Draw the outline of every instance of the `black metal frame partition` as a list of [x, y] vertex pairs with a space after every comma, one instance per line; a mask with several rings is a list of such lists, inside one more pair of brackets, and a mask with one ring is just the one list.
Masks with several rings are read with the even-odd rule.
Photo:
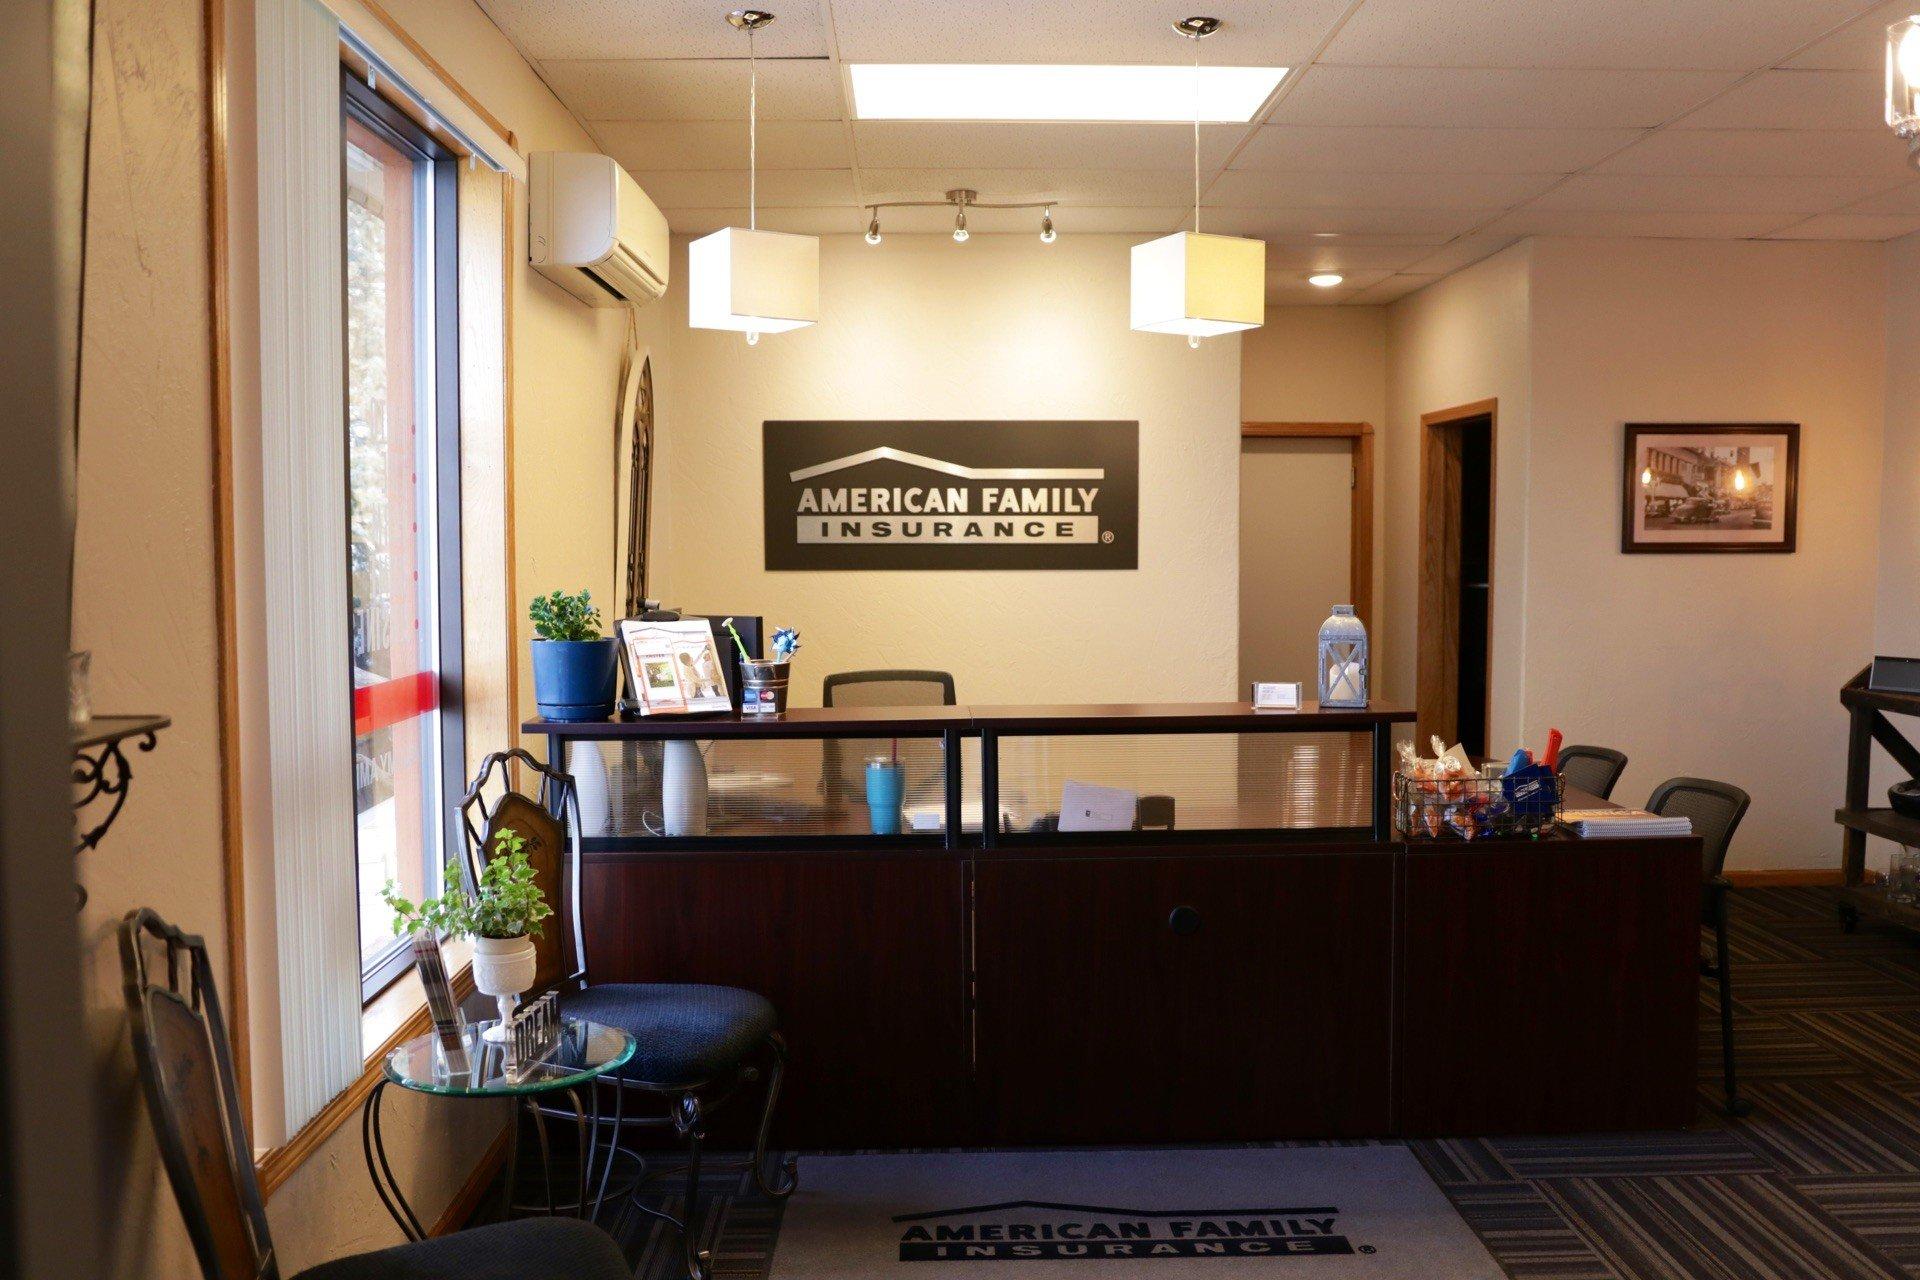
[[[780, 740], [839, 740], [887, 737], [942, 740], [945, 819], [942, 835], [791, 834], [671, 836], [637, 835], [587, 837], [582, 841], [585, 853], [687, 849], [760, 851], [844, 848], [850, 839], [958, 851], [999, 848], [1004, 842], [997, 821], [1000, 792], [999, 742], [1005, 737], [1120, 736], [1366, 732], [1370, 735], [1370, 825], [1366, 827], [1257, 828], [1101, 833], [1098, 839], [1157, 843], [1324, 838], [1331, 834], [1383, 843], [1394, 840], [1390, 778], [1394, 726], [1412, 721], [1414, 713], [1396, 708], [1256, 713], [1240, 707], [899, 708], [886, 718], [842, 718], [829, 709], [763, 720], [752, 717], [652, 719], [567, 723], [532, 720], [522, 730], [546, 736], [548, 759], [565, 768], [567, 742]], [[975, 839], [964, 828], [964, 785], [961, 744], [966, 737], [980, 740], [981, 830]], [[1031, 837], [1033, 843], [1074, 843], [1074, 835]]]

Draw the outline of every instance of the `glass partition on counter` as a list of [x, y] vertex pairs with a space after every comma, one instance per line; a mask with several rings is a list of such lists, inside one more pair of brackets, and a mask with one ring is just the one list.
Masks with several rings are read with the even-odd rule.
[[1367, 733], [1227, 733], [1010, 735], [997, 737], [999, 803], [1008, 844], [1019, 843], [1018, 837], [1122, 830], [1206, 832], [1367, 828], [1371, 821], [1371, 735]]

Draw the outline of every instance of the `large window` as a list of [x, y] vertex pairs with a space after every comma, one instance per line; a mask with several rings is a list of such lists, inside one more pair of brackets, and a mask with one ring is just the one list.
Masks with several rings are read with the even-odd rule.
[[410, 900], [441, 891], [441, 867], [460, 847], [453, 809], [465, 763], [461, 729], [458, 486], [456, 171], [453, 156], [357, 79], [343, 75], [346, 399], [351, 652], [359, 925], [363, 996], [369, 997], [406, 969], [410, 958], [405, 939], [396, 937], [380, 890], [392, 880]]

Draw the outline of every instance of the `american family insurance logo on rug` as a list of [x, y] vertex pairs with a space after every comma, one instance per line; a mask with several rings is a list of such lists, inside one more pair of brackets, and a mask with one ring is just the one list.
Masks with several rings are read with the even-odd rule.
[[901, 1227], [898, 1259], [903, 1262], [1043, 1260], [1101, 1260], [1159, 1258], [1250, 1258], [1372, 1254], [1371, 1246], [1355, 1247], [1339, 1229], [1340, 1211], [1334, 1207], [1204, 1210], [1140, 1210], [1022, 1200], [989, 1205], [898, 1215], [892, 1220]]

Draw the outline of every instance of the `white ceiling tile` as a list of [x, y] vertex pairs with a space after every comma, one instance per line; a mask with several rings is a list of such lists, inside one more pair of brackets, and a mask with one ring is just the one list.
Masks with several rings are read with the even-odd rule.
[[1308, 68], [1298, 85], [1283, 96], [1271, 118], [1271, 123], [1337, 125], [1551, 128], [1644, 128], [1656, 126], [1736, 82], [1738, 73], [1713, 71], [1631, 71], [1349, 67], [1317, 65]]
[[1511, 234], [1483, 234], [1461, 237], [1407, 264], [1406, 271], [1417, 274], [1442, 275], [1459, 270], [1494, 254], [1514, 243], [1518, 237]]
[[1668, 130], [1656, 132], [1597, 166], [1594, 172], [1634, 174], [1711, 174], [1878, 177], [1891, 184], [1910, 174], [1904, 148], [1888, 133], [1859, 130]]
[[1428, 245], [1377, 245], [1351, 244], [1335, 239], [1315, 241], [1311, 245], [1269, 243], [1266, 250], [1266, 262], [1270, 272], [1282, 270], [1331, 270], [1349, 274], [1362, 270], [1400, 270], [1435, 251]]
[[1483, 0], [1367, 0], [1341, 29], [1321, 60], [1350, 65], [1393, 66], [1728, 69], [1743, 71], [1770, 64], [1834, 29], [1860, 11], [1860, 0], [1689, 0], [1685, 3], [1649, 3], [1645, 0], [1587, 0], [1583, 3], [1488, 3]]
[[[655, 170], [633, 172], [634, 179], [663, 210], [727, 207], [734, 204], [745, 205], [748, 192], [748, 174], [744, 171], [690, 170]], [[852, 170], [834, 170], [772, 170], [759, 173], [757, 199], [760, 208], [840, 206], [858, 206]]]
[[1260, 207], [1279, 204], [1300, 208], [1337, 208], [1390, 209], [1394, 208], [1465, 209], [1504, 208], [1536, 196], [1562, 179], [1556, 174], [1412, 174], [1338, 173], [1290, 174], [1265, 171], [1235, 170], [1223, 173], [1206, 190], [1206, 202], [1224, 207]]
[[1873, 177], [1628, 174], [1576, 174], [1534, 201], [1530, 207], [1545, 210], [1732, 213], [1812, 213], [1830, 211], [1871, 194], [1887, 185], [1886, 179]]
[[[749, 156], [748, 128], [744, 121], [600, 121], [591, 128], [606, 152], [631, 172], [664, 169], [687, 170], [746, 170]], [[766, 120], [759, 125], [757, 155], [761, 170], [848, 168], [853, 162], [844, 122]]]
[[[761, 229], [808, 235], [853, 234], [865, 231], [865, 213], [860, 209], [850, 205], [841, 207], [797, 208], [761, 208], [758, 213], [758, 224]], [[748, 225], [748, 209], [742, 204], [736, 207], [677, 209], [665, 211], [672, 231], [677, 234], [696, 236], [708, 234], [726, 227], [744, 227]]]
[[1672, 126], [1679, 129], [1856, 129], [1885, 131], [1882, 72], [1770, 70], [1748, 80], [1678, 121]]
[[1531, 207], [1504, 215], [1483, 229], [1485, 234], [1519, 236], [1543, 235], [1554, 236], [1725, 239], [1759, 237], [1780, 227], [1790, 216], [1777, 213], [1725, 213], [1621, 211], [1599, 212], [1543, 209]]
[[[536, 59], [587, 58], [642, 58], [663, 59], [747, 57], [748, 37], [725, 21], [727, 9], [699, 0], [480, 0], [480, 6], [520, 48]], [[782, 0], [774, 22], [754, 33], [755, 50], [763, 58], [823, 56], [828, 53], [825, 25], [816, 0]]]
[[1429, 236], [1436, 245], [1497, 216], [1502, 210], [1385, 209], [1271, 208], [1204, 208], [1203, 226], [1207, 231], [1289, 241], [1322, 233], [1407, 237], [1402, 243], [1411, 243], [1419, 236]]
[[1379, 305], [1397, 300], [1443, 278], [1443, 274], [1419, 273], [1397, 273], [1362, 291], [1349, 300], [1354, 305]]
[[1900, 183], [1834, 211], [1855, 214], [1874, 214], [1897, 215], [1920, 211], [1920, 181], [1914, 181], [1910, 171]]
[[[1270, 247], [1278, 246], [1307, 249], [1319, 248], [1329, 245], [1354, 247], [1367, 246], [1416, 248], [1430, 251], [1451, 239], [1450, 235], [1423, 230], [1392, 232], [1326, 232], [1274, 231], [1262, 237]], [[1246, 218], [1250, 211], [1235, 210], [1231, 211], [1208, 212], [1209, 226], [1222, 217]], [[1325, 216], [1327, 211], [1318, 211]]]
[[1191, 176], [1175, 170], [861, 168], [862, 191], [866, 200], [920, 199], [939, 198], [947, 189], [974, 188], [984, 203], [1053, 200], [1061, 203], [1097, 206], [1147, 205], [1168, 207], [1191, 203]]
[[[551, 87], [567, 106], [586, 120], [745, 120], [748, 108], [748, 68], [745, 61], [692, 59], [679, 61], [591, 60], [559, 60], [546, 62], [542, 68]], [[839, 76], [831, 64], [823, 60], [763, 61], [757, 78], [760, 119], [837, 120], [844, 118], [844, 104]]]
[[[1192, 158], [1192, 125], [1097, 123], [984, 123], [883, 121], [856, 121], [853, 126], [859, 165], [874, 168], [925, 168], [943, 165], [976, 169], [1089, 168], [1112, 169], [1190, 169]], [[1203, 169], [1216, 170], [1248, 131], [1245, 126], [1203, 126], [1201, 154]]]
[[[1150, 206], [1085, 206], [1063, 205], [1054, 209], [1055, 230], [1062, 236], [1081, 234], [1125, 234], [1143, 237], [1165, 235], [1179, 228], [1190, 215], [1188, 209]], [[955, 223], [955, 210], [949, 206], [882, 209], [878, 211], [883, 236], [897, 234], [950, 234]], [[969, 231], [976, 234], [1039, 235], [1041, 211], [972, 209], [968, 214]], [[867, 215], [863, 210], [860, 224], [864, 231]]]
[[1784, 65], [1797, 68], [1851, 70], [1879, 72], [1883, 64], [1886, 27], [1916, 11], [1913, 0], [1894, 0], [1878, 6], [1806, 51], [1788, 60]]
[[1584, 169], [1643, 135], [1641, 130], [1614, 129], [1431, 128], [1415, 127], [1268, 125], [1260, 128], [1234, 161], [1232, 168], [1286, 172], [1458, 173], [1569, 173]]
[[[1193, 47], [1171, 30], [1171, 23], [1189, 15], [1192, 6], [1167, 0], [1133, 0], [1092, 6], [1030, 0], [973, 0], [948, 8], [903, 0], [833, 0], [832, 9], [840, 56], [845, 62], [1118, 63], [1186, 64]], [[1223, 28], [1205, 41], [1204, 58], [1215, 65], [1297, 65], [1309, 58], [1352, 0], [1293, 0], [1278, 6], [1267, 0], [1213, 0], [1203, 11], [1222, 20]]]
[[1920, 231], [1920, 211], [1904, 214], [1862, 214], [1846, 212], [1820, 214], [1770, 233], [1768, 239], [1878, 241], [1892, 239]]

